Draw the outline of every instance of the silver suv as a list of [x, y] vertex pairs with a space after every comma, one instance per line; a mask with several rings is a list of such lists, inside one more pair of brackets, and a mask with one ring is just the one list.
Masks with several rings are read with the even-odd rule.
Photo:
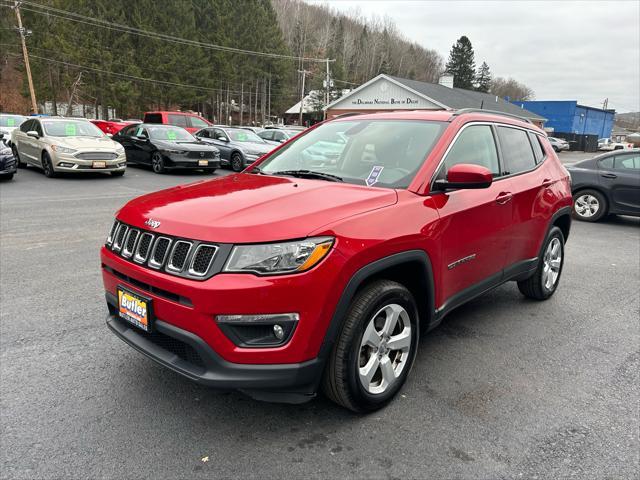
[[20, 167], [29, 164], [42, 168], [47, 177], [53, 177], [60, 172], [107, 172], [114, 176], [122, 176], [126, 168], [126, 158], [124, 149], [119, 143], [115, 142], [89, 121], [82, 119], [52, 117], [30, 118], [11, 133], [12, 149]]

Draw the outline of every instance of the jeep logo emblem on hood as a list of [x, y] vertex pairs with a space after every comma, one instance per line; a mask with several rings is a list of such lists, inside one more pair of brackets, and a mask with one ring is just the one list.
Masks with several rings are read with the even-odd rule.
[[148, 219], [143, 223], [146, 225], [154, 229], [159, 227], [161, 223], [162, 222], [152, 219]]

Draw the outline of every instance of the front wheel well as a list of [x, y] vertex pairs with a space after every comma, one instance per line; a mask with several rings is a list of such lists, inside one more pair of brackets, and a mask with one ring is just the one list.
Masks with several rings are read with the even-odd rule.
[[429, 308], [428, 296], [430, 295], [429, 282], [431, 281], [428, 277], [424, 265], [418, 261], [409, 261], [396, 264], [377, 272], [369, 277], [358, 286], [358, 292], [371, 283], [378, 280], [390, 280], [401, 284], [407, 288], [413, 296], [418, 308], [419, 319], [426, 329], [433, 320], [433, 312]]

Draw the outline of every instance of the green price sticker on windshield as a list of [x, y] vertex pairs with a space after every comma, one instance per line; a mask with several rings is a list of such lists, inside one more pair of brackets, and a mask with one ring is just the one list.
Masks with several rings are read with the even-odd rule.
[[167, 139], [170, 140], [176, 140], [177, 136], [175, 131], [171, 130], [170, 129], [167, 133]]
[[242, 132], [239, 132], [237, 135], [238, 141], [247, 141], [248, 139], [248, 135]]
[[77, 134], [76, 124], [65, 124], [65, 135], [68, 136], [76, 136]]
[[7, 121], [7, 126], [10, 127], [14, 127], [15, 125], [15, 119], [13, 118], [8, 118]]

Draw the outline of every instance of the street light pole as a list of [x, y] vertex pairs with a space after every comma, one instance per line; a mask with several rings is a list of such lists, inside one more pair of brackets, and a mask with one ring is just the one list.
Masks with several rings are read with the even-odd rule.
[[26, 31], [23, 27], [19, 8], [21, 3], [18, 1], [14, 1], [14, 7], [16, 14], [18, 25], [18, 29], [21, 39], [22, 48], [25, 66], [28, 82], [32, 106], [32, 113], [38, 114], [38, 110], [34, 87], [31, 72], [29, 60], [28, 52], [25, 39], [25, 35]]

